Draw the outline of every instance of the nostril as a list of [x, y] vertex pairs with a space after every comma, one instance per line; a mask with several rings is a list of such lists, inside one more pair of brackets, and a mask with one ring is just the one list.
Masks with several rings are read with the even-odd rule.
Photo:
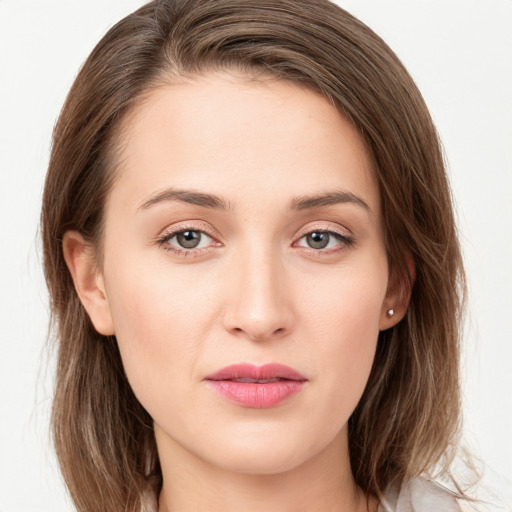
[[245, 333], [252, 339], [256, 341], [263, 340], [277, 335], [282, 333], [286, 331], [286, 328], [278, 328], [273, 331], [270, 330], [265, 333], [263, 332], [256, 332], [255, 330], [240, 328], [242, 327], [233, 327], [232, 332], [235, 333]]

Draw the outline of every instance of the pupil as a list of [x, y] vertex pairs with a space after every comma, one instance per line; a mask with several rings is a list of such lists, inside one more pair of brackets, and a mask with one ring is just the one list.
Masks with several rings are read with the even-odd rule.
[[314, 232], [307, 235], [308, 243], [312, 248], [321, 249], [326, 247], [329, 241], [329, 234], [324, 232]]
[[177, 240], [180, 245], [185, 248], [195, 248], [199, 243], [201, 236], [197, 231], [185, 231], [177, 234]]

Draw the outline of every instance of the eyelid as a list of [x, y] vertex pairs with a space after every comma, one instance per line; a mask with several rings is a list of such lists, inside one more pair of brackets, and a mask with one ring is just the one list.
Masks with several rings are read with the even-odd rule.
[[210, 237], [214, 239], [221, 238], [212, 227], [200, 220], [190, 220], [177, 223], [167, 227], [158, 235], [158, 239], [179, 233], [187, 230], [194, 231], [203, 232]]
[[333, 225], [332, 223], [318, 223], [314, 225], [310, 224], [302, 228], [298, 233], [297, 238], [300, 238], [310, 233], [317, 231], [329, 232], [333, 232], [338, 234], [343, 237], [350, 238], [353, 236], [352, 232], [347, 228], [342, 228], [337, 225]]

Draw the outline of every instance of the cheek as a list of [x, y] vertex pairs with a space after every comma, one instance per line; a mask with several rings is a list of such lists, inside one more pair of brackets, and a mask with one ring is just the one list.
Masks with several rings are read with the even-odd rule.
[[182, 276], [179, 272], [169, 273], [168, 269], [155, 265], [136, 265], [133, 261], [116, 259], [116, 265], [109, 274], [110, 279], [106, 282], [110, 308], [113, 316], [116, 336], [124, 366], [129, 381], [138, 399], [150, 409], [153, 401], [157, 399], [155, 386], [157, 382], [179, 388], [184, 393], [183, 385], [188, 381], [183, 376], [193, 375], [203, 341], [208, 335], [213, 319], [211, 298], [195, 286], [187, 285], [180, 280]]
[[[307, 316], [303, 314], [311, 328], [315, 329], [319, 337], [326, 341], [326, 347], [333, 351], [352, 350], [356, 351], [363, 349], [365, 345], [374, 341], [378, 334], [382, 306], [385, 296], [387, 284], [387, 273], [384, 264], [379, 266], [361, 265], [361, 270], [350, 268], [331, 273], [318, 279], [312, 278], [310, 286], [304, 287], [310, 291], [304, 294], [302, 300], [304, 312], [308, 312]], [[316, 281], [316, 286], [311, 286]]]
[[328, 397], [323, 406], [332, 408], [330, 413], [346, 421], [356, 406], [365, 388], [373, 363], [379, 332], [379, 324], [382, 305], [385, 295], [387, 276], [386, 272], [373, 272], [370, 266], [365, 273], [345, 273], [338, 278], [332, 279], [321, 287], [323, 292], [309, 295], [305, 310], [309, 310], [306, 340], [316, 340], [314, 349], [311, 353], [311, 363], [321, 374], [321, 378], [325, 387], [324, 391]]

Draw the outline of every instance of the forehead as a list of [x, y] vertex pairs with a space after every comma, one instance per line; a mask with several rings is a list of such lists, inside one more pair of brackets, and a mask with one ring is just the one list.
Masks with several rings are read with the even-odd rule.
[[379, 196], [371, 156], [356, 128], [321, 94], [289, 82], [272, 79], [253, 80], [248, 77], [221, 72], [198, 76], [192, 80], [163, 85], [149, 92], [124, 119], [121, 130], [117, 180], [112, 195], [123, 193], [125, 202], [139, 204], [144, 197], [166, 187], [184, 188], [210, 192], [219, 196], [232, 195], [234, 202], [260, 197], [285, 201], [291, 196], [324, 191], [329, 188], [344, 189], [363, 197], [372, 210], [379, 211]]

